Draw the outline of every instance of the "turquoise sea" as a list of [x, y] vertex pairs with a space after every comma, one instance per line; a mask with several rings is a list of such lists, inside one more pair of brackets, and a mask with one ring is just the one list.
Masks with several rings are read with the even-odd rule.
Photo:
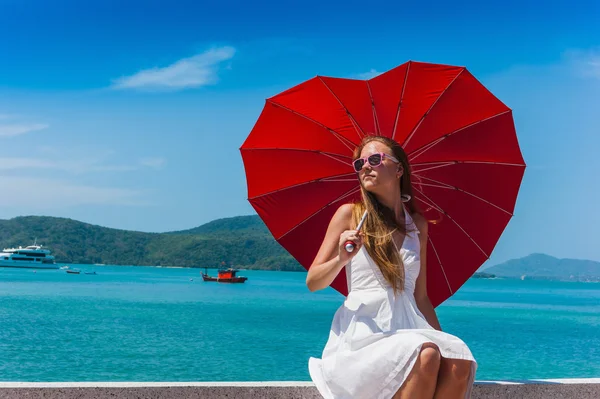
[[[62, 270], [37, 270], [0, 268], [0, 381], [270, 381], [279, 380], [308, 381], [307, 361], [310, 356], [319, 357], [327, 338], [332, 317], [344, 298], [332, 289], [311, 293], [305, 287], [305, 273], [253, 271], [240, 272], [250, 278], [246, 283], [233, 285], [203, 282], [198, 269], [110, 266], [72, 265], [86, 271], [96, 271], [97, 275], [71, 275]], [[472, 279], [437, 310], [443, 329], [462, 338], [469, 345], [479, 364], [477, 380], [600, 377], [600, 283], [578, 283], [498, 279]]]

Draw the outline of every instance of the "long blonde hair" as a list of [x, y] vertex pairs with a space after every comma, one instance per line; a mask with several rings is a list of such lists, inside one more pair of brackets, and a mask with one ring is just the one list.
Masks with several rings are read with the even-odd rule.
[[[405, 280], [403, 263], [398, 250], [393, 240], [393, 232], [398, 231], [405, 235], [407, 226], [398, 224], [393, 211], [379, 202], [375, 195], [365, 190], [361, 183], [361, 191], [362, 201], [354, 204], [352, 218], [353, 226], [357, 225], [365, 210], [369, 213], [361, 230], [364, 234], [364, 246], [368, 253], [378, 266], [385, 280], [392, 286], [395, 294], [403, 290]], [[417, 209], [413, 196], [411, 181], [411, 174], [407, 156], [400, 144], [389, 138], [381, 136], [366, 136], [354, 151], [353, 160], [359, 158], [364, 146], [370, 142], [377, 141], [385, 145], [391, 149], [393, 155], [400, 161], [403, 171], [398, 188], [403, 196], [408, 194], [410, 198], [406, 203], [410, 215], [421, 212]]]

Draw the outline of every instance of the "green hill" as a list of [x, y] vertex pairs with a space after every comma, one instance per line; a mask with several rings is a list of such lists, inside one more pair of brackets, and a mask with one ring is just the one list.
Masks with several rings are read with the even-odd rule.
[[544, 254], [533, 254], [526, 257], [518, 259], [514, 259], [498, 265], [485, 269], [485, 273], [491, 273], [500, 277], [523, 278], [544, 279], [576, 281], [600, 281], [600, 262], [588, 260], [566, 259], [560, 259]]
[[166, 233], [169, 234], [217, 234], [222, 233], [229, 234], [234, 231], [237, 233], [244, 233], [269, 234], [267, 227], [259, 217], [255, 215], [251, 215], [247, 216], [240, 216], [215, 220], [198, 227], [187, 230], [177, 231]]
[[69, 263], [172, 266], [191, 267], [218, 267], [222, 261], [237, 268], [275, 270], [304, 270], [273, 238], [258, 216], [245, 216], [216, 220], [196, 228], [183, 231], [164, 233], [149, 233], [112, 229], [63, 218], [28, 216], [0, 221], [0, 244], [1, 248], [31, 245], [34, 239], [52, 251], [58, 262]]

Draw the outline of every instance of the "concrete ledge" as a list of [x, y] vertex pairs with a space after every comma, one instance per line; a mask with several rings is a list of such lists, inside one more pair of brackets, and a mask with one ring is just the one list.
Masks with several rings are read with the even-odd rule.
[[[0, 382], [0, 399], [43, 398], [89, 399], [96, 398], [150, 399], [173, 398], [224, 398], [257, 399], [267, 398], [282, 399], [317, 399], [322, 398], [312, 383], [308, 382], [207, 382], [203, 383], [193, 382], [70, 382], [48, 383], [10, 382]], [[522, 398], [527, 399], [557, 398], [600, 399], [600, 379], [565, 379], [560, 380], [494, 381], [477, 381], [473, 389], [472, 399]]]

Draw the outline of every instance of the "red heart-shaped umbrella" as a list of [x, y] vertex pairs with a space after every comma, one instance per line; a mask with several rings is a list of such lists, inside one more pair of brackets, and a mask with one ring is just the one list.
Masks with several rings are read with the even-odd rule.
[[[247, 177], [249, 201], [275, 238], [307, 270], [315, 257], [332, 216], [340, 205], [360, 199], [359, 182], [351, 164], [352, 152], [365, 135], [380, 135], [390, 137], [403, 145], [411, 163], [414, 197], [430, 223], [427, 259], [427, 289], [432, 304], [436, 307], [463, 285], [490, 255], [512, 215], [525, 167], [518, 143], [511, 110], [492, 94], [463, 67], [413, 62], [408, 62], [369, 80], [344, 79], [318, 76], [268, 99], [257, 122], [240, 149]], [[331, 285], [346, 296], [347, 286], [345, 273], [340, 273]]]

